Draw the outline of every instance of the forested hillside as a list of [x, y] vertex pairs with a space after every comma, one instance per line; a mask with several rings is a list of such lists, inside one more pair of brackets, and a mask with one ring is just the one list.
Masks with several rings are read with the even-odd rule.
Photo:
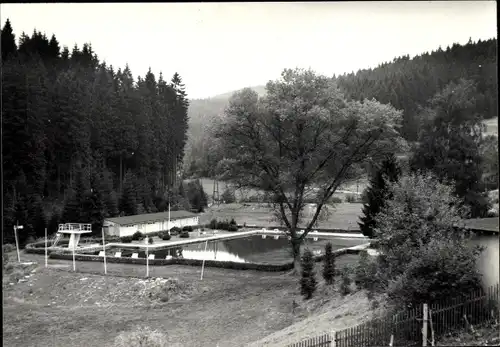
[[[185, 173], [189, 176], [193, 175], [199, 177], [212, 176], [214, 167], [217, 163], [218, 155], [214, 150], [214, 142], [211, 137], [211, 133], [214, 123], [223, 113], [229, 99], [234, 92], [230, 92], [205, 99], [191, 99], [188, 110], [189, 120], [188, 139], [184, 161], [185, 165]], [[264, 95], [265, 91], [264, 85], [251, 88], [260, 95]]]
[[407, 56], [395, 58], [392, 63], [384, 63], [374, 69], [361, 70], [354, 74], [347, 74], [337, 77], [337, 83], [347, 97], [360, 100], [373, 97], [382, 103], [390, 103], [398, 109], [404, 110], [403, 135], [408, 141], [416, 141], [421, 123], [419, 116], [420, 107], [424, 107], [433, 96], [451, 82], [456, 82], [461, 78], [474, 81], [477, 87], [476, 100], [476, 109], [486, 120], [498, 116], [497, 102], [497, 64], [496, 39], [489, 40], [474, 42], [470, 41], [465, 45], [454, 44], [445, 50], [439, 49], [430, 53], [421, 54], [411, 59]]
[[12, 226], [18, 221], [24, 225], [24, 236], [30, 234], [43, 235], [46, 223], [52, 232], [59, 222], [93, 222], [94, 230], [98, 230], [103, 218], [120, 214], [163, 211], [167, 208], [166, 202], [168, 187], [174, 186], [178, 169], [182, 162], [187, 135], [188, 120], [187, 115], [188, 101], [181, 78], [176, 72], [169, 82], [161, 75], [155, 76], [150, 69], [144, 77], [134, 79], [128, 66], [117, 68], [100, 61], [89, 43], [80, 48], [75, 44], [71, 51], [66, 47], [61, 47], [55, 35], [50, 38], [35, 30], [30, 37], [23, 33], [17, 43], [9, 20], [1, 31], [2, 63], [3, 182], [4, 230], [12, 237]]
[[[421, 113], [433, 96], [451, 82], [457, 82], [461, 78], [476, 82], [475, 109], [485, 119], [490, 119], [498, 116], [497, 102], [498, 96], [496, 63], [497, 65], [496, 39], [474, 42], [470, 41], [465, 45], [454, 44], [444, 50], [440, 48], [430, 53], [424, 53], [411, 59], [407, 56], [395, 58], [392, 62], [384, 63], [377, 67], [335, 77], [339, 87], [348, 98], [360, 100], [375, 98], [382, 103], [390, 103], [398, 109], [403, 110], [403, 135], [409, 142], [416, 141], [422, 124]], [[190, 122], [190, 133], [195, 134], [189, 139], [188, 147], [193, 147], [193, 151], [187, 151], [185, 163], [188, 175], [208, 175], [215, 162], [209, 158], [214, 155], [210, 149], [212, 145], [209, 131], [200, 131], [196, 123], [199, 118], [206, 124], [222, 113], [231, 94], [227, 93], [221, 96], [203, 101], [203, 107], [193, 107], [194, 101], [189, 110]], [[251, 88], [263, 95], [263, 86]]]

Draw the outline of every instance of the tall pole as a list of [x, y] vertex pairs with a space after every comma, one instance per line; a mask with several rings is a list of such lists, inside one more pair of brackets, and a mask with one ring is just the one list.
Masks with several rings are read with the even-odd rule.
[[47, 236], [47, 228], [45, 228], [45, 266], [47, 269], [48, 265], [48, 253], [47, 249], [48, 245], [47, 246], [48, 241]]
[[[204, 279], [203, 278], [204, 268], [205, 260], [205, 256], [202, 263], [202, 268], [200, 280]], [[206, 242], [205, 249], [205, 254], [206, 252], [208, 243], [208, 239]]]
[[14, 230], [16, 246], [18, 261], [19, 263], [20, 261], [20, 256], [19, 245], [17, 231], [20, 227], [19, 228], [18, 220], [15, 227], [14, 225]]
[[103, 244], [104, 260], [104, 268], [105, 274], [107, 274], [107, 270], [106, 257], [105, 238], [104, 228], [102, 226], [102, 236]]
[[76, 268], [75, 255], [75, 248], [76, 244], [75, 239], [72, 246], [73, 262], [73, 271], [76, 272]]
[[148, 240], [149, 242], [147, 235], [145, 239], [146, 243], [146, 262], [147, 268], [146, 277], [149, 277], [149, 255], [148, 248], [149, 250]]
[[422, 338], [422, 346], [425, 347], [427, 346], [427, 338], [428, 320], [428, 304], [423, 304], [423, 319]]

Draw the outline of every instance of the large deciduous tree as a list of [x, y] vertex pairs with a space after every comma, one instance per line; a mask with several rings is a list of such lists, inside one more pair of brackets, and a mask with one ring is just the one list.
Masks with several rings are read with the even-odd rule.
[[[394, 150], [395, 146], [401, 145], [398, 131], [402, 114], [389, 105], [383, 105], [374, 100], [347, 102], [331, 78], [319, 75], [310, 70], [286, 69], [278, 81], [270, 81], [267, 85], [267, 95], [261, 99], [250, 89], [235, 93], [232, 98], [217, 132], [225, 158], [224, 163], [219, 166], [222, 174], [242, 187], [258, 188], [266, 191], [272, 199], [276, 216], [287, 228], [286, 232], [290, 236], [296, 269], [300, 268], [300, 249], [301, 243], [318, 220], [327, 203], [338, 187], [359, 172], [356, 168], [365, 161]], [[311, 218], [306, 221], [302, 212], [306, 201], [316, 201], [316, 208]], [[306, 227], [301, 235], [298, 229], [301, 224]]]
[[484, 217], [488, 209], [487, 198], [481, 194], [482, 168], [482, 161], [480, 153], [480, 148], [482, 141], [482, 116], [476, 111], [476, 102], [477, 92], [475, 84], [468, 80], [460, 79], [457, 83], [452, 82], [430, 100], [427, 111], [428, 119], [420, 136], [418, 146], [411, 160], [411, 166], [414, 171], [421, 170], [430, 170], [441, 180], [450, 180], [454, 182], [456, 195], [460, 197], [466, 205], [470, 207], [471, 217]]
[[374, 271], [369, 278], [367, 289], [387, 295], [390, 303], [400, 308], [412, 305], [429, 304], [453, 296], [463, 295], [480, 287], [480, 277], [476, 269], [476, 263], [480, 248], [470, 246], [467, 242], [467, 233], [463, 228], [462, 218], [467, 214], [467, 208], [462, 205], [460, 199], [453, 194], [454, 188], [439, 182], [435, 176], [429, 173], [423, 175], [411, 173], [400, 178], [399, 182], [391, 183], [389, 187], [392, 197], [376, 217], [375, 235], [378, 239], [380, 255], [376, 258]]

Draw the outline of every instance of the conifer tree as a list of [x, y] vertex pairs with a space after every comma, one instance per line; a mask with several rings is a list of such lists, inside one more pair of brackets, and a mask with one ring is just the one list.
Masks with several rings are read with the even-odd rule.
[[53, 233], [57, 232], [58, 228], [59, 228], [60, 216], [59, 212], [57, 210], [53, 209], [51, 215], [51, 217], [48, 224], [48, 235], [52, 235]]
[[302, 266], [302, 276], [300, 280], [301, 291], [301, 295], [303, 295], [306, 300], [312, 298], [313, 294], [316, 290], [317, 286], [317, 282], [315, 278], [314, 265], [314, 260], [312, 252], [309, 250], [305, 250], [302, 257], [301, 268]]
[[125, 175], [123, 191], [120, 198], [119, 205], [120, 212], [124, 213], [126, 215], [137, 215], [137, 200], [136, 196], [137, 194], [135, 184], [135, 179], [131, 171], [127, 171], [126, 175]]
[[17, 50], [17, 46], [15, 40], [15, 36], [9, 19], [7, 19], [5, 24], [1, 31], [1, 54], [2, 62], [6, 61], [10, 57], [15, 54]]
[[394, 155], [390, 155], [384, 160], [379, 168], [377, 168], [370, 180], [370, 184], [367, 189], [366, 196], [367, 201], [363, 206], [362, 211], [364, 215], [360, 217], [360, 221], [358, 224], [363, 234], [367, 237], [372, 238], [374, 228], [376, 227], [374, 217], [380, 212], [384, 205], [384, 201], [389, 198], [387, 181], [394, 182], [398, 180], [401, 174], [401, 170]]
[[323, 273], [323, 277], [325, 281], [328, 285], [332, 285], [334, 283], [335, 273], [335, 257], [332, 251], [332, 243], [328, 242], [325, 247], [324, 264]]

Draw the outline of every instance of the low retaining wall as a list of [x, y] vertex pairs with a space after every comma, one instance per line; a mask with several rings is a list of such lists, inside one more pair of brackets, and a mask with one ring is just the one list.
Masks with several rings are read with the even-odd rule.
[[[293, 269], [293, 263], [279, 264], [267, 264], [245, 263], [205, 260], [205, 266], [212, 267], [240, 270], [253, 270], [269, 272], [281, 272]], [[203, 262], [202, 260], [190, 259], [183, 259], [173, 258], [168, 260], [164, 259], [149, 259], [149, 265], [154, 266], [177, 265], [182, 265], [201, 266]], [[106, 263], [121, 263], [142, 265], [146, 265], [146, 258], [110, 257], [106, 257]], [[92, 261], [103, 262], [105, 257], [99, 256], [82, 255], [75, 255], [75, 260], [80, 261]], [[49, 258], [53, 259], [72, 260], [73, 258], [71, 254], [51, 253]]]

